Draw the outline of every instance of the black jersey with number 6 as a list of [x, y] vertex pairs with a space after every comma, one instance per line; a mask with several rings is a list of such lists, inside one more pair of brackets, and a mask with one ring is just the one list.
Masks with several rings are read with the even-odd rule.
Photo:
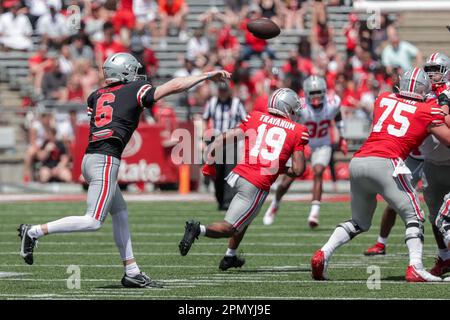
[[140, 80], [136, 81], [123, 83], [115, 83], [99, 89], [95, 91], [87, 99], [88, 109], [91, 113], [89, 143], [86, 153], [96, 153], [110, 155], [120, 159], [124, 149], [138, 125], [141, 113], [144, 108], [151, 108], [155, 102], [154, 97], [155, 88], [147, 81]]

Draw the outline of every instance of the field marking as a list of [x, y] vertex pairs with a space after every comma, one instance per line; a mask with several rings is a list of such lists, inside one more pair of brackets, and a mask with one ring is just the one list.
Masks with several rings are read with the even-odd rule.
[[[316, 243], [304, 243], [282, 242], [271, 243], [269, 242], [244, 242], [242, 247], [249, 246], [257, 246], [280, 247], [318, 247], [322, 246], [326, 242]], [[48, 241], [43, 241], [39, 244], [43, 246], [62, 245], [67, 245], [71, 246], [78, 245], [83, 245], [86, 243], [83, 241], [60, 242]], [[146, 242], [132, 241], [133, 246], [142, 245], [152, 245], [156, 246], [161, 245], [165, 245], [169, 244], [172, 245], [175, 243], [172, 241]], [[195, 246], [217, 246], [221, 243], [217, 242], [196, 242]], [[114, 241], [112, 240], [109, 242], [95, 242], [95, 246], [108, 246], [110, 245], [115, 246]], [[6, 241], [4, 242], [0, 241], [0, 245], [20, 245], [20, 241]], [[351, 246], [369, 247], [371, 245], [369, 244], [353, 242], [352, 241]], [[406, 248], [406, 244], [397, 243], [388, 244], [389, 247], [397, 247]], [[436, 248], [436, 244], [424, 244], [423, 247], [426, 248]]]
[[[283, 279], [273, 280], [257, 279], [240, 277], [234, 278], [227, 277], [222, 279], [212, 278], [171, 279], [155, 279], [164, 286], [165, 283], [188, 284], [192, 285], [193, 281], [197, 284], [203, 283], [206, 284], [225, 284], [230, 282], [230, 280], [235, 280], [244, 283], [256, 283], [291, 284], [314, 283], [318, 285], [343, 284], [367, 284], [367, 280], [329, 280], [325, 281], [305, 280], [281, 280]], [[9, 281], [39, 282], [66, 282], [68, 279], [50, 279], [18, 278], [0, 278], [0, 282]], [[82, 278], [80, 282], [112, 282], [116, 283], [119, 281], [115, 279], [86, 279]], [[395, 281], [389, 280], [381, 280], [381, 284], [385, 284], [400, 285], [402, 284], [411, 285], [404, 280]], [[416, 283], [420, 285], [450, 285], [448, 282], [425, 282], [423, 283]], [[169, 289], [170, 287], [164, 288], [153, 288], [154, 290]]]
[[[307, 232], [309, 233], [301, 232], [278, 232], [256, 233], [251, 233], [247, 234], [245, 239], [254, 238], [258, 238], [262, 237], [266, 238], [271, 237], [303, 237], [307, 238], [314, 237], [326, 237], [330, 235], [331, 230], [316, 230], [318, 231]], [[169, 232], [165, 233], [159, 232], [131, 232], [132, 236], [160, 237], [167, 236], [175, 236], [179, 237], [183, 236], [184, 232]], [[90, 237], [102, 237], [111, 236], [112, 230], [109, 232], [104, 232], [100, 231], [89, 233], [84, 233], [81, 237], [85, 238]], [[8, 236], [13, 235], [17, 237], [17, 231], [0, 231], [0, 236]], [[365, 238], [370, 238], [376, 240], [376, 235], [372, 234], [363, 234], [358, 236], [356, 239]], [[404, 234], [391, 234], [388, 238], [404, 238]], [[317, 233], [320, 232], [326, 232], [327, 233]], [[65, 234], [66, 236], [69, 234]]]
[[[133, 295], [114, 295], [114, 298], [131, 298], [160, 299], [172, 299], [177, 300], [181, 299], [190, 300], [209, 300], [213, 299], [222, 300], [235, 300], [237, 301], [246, 299], [261, 300], [449, 300], [442, 298], [413, 298], [405, 297], [407, 298], [397, 297], [382, 298], [364, 297], [339, 297], [295, 296], [238, 296], [240, 297], [228, 296], [211, 295], [203, 296], [192, 296], [170, 295], [162, 295], [137, 294]], [[100, 294], [73, 293], [71, 294], [50, 294], [46, 295], [38, 294], [13, 294], [9, 295], [5, 294], [0, 294], [0, 297], [6, 297], [12, 299], [35, 298], [46, 298], [47, 295], [49, 299], [58, 298], [76, 300], [88, 300], [88, 298], [111, 298], [110, 293]], [[153, 289], [144, 289], [145, 294], [149, 292]]]
[[24, 275], [28, 275], [31, 273], [26, 273], [10, 272], [0, 272], [0, 279], [11, 277], [15, 277]]
[[[64, 251], [66, 252], [38, 252], [37, 255], [52, 255], [56, 256], [75, 255], [96, 256], [115, 255], [119, 254], [116, 252], [81, 252], [77, 251], [71, 252]], [[265, 257], [280, 256], [311, 257], [312, 253], [276, 253], [246, 252], [244, 256], [261, 256]], [[180, 254], [176, 252], [142, 252], [136, 255], [139, 256], [180, 256]], [[217, 256], [221, 254], [214, 252], [194, 252], [189, 254], [191, 256]], [[343, 257], [357, 257], [361, 258], [363, 254], [355, 254], [337, 253], [332, 256]], [[388, 259], [392, 259], [395, 257], [407, 257], [407, 253], [390, 253]], [[18, 252], [0, 252], [0, 255], [18, 255]]]

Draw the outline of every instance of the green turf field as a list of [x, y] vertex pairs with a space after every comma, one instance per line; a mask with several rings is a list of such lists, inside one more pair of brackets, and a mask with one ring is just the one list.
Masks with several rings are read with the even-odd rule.
[[[124, 289], [119, 285], [123, 273], [121, 263], [113, 241], [110, 217], [99, 232], [64, 235], [52, 235], [42, 239], [35, 252], [35, 262], [33, 266], [26, 266], [19, 254], [19, 241], [16, 230], [19, 223], [39, 223], [65, 216], [83, 212], [85, 204], [81, 203], [39, 203], [1, 204], [0, 222], [0, 299], [66, 298], [83, 299], [240, 299], [276, 298], [295, 299], [363, 298], [448, 298], [449, 283], [429, 284], [409, 284], [404, 282], [404, 272], [408, 263], [407, 250], [403, 241], [403, 227], [399, 222], [393, 230], [386, 256], [369, 258], [362, 255], [363, 250], [376, 239], [383, 204], [379, 205], [372, 230], [358, 237], [337, 252], [330, 263], [328, 282], [314, 282], [310, 276], [309, 263], [312, 253], [324, 243], [337, 223], [349, 218], [349, 203], [322, 204], [321, 225], [318, 230], [310, 231], [306, 225], [306, 217], [310, 207], [306, 203], [284, 203], [277, 221], [272, 227], [262, 226], [262, 212], [250, 227], [240, 249], [248, 260], [242, 269], [222, 272], [218, 268], [218, 264], [227, 247], [225, 238], [218, 240], [203, 238], [195, 242], [188, 256], [180, 257], [177, 245], [183, 234], [185, 219], [196, 218], [205, 223], [221, 220], [222, 214], [216, 211], [213, 203], [134, 202], [129, 204], [131, 225], [135, 255], [142, 270], [164, 285], [164, 289]], [[367, 285], [367, 266], [378, 265], [381, 269], [381, 288], [370, 290]], [[81, 289], [67, 289], [68, 265], [78, 265], [81, 271]], [[435, 251], [430, 227], [427, 222], [424, 261], [428, 269], [433, 264]]]

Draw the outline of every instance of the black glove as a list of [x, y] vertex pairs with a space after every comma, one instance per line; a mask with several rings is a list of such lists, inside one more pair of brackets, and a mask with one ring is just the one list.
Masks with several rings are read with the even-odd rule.
[[446, 94], [450, 94], [448, 92], [444, 92], [440, 94], [438, 98], [438, 104], [442, 106], [443, 105], [445, 105], [450, 106], [450, 97]]

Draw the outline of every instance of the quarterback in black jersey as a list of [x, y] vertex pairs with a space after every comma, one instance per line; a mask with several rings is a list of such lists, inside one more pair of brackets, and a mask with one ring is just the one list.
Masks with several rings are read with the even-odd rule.
[[202, 75], [175, 78], [159, 86], [153, 86], [142, 76], [137, 74], [142, 65], [129, 53], [117, 53], [107, 58], [103, 66], [103, 70], [106, 86], [95, 91], [88, 97], [87, 104], [90, 117], [90, 128], [89, 143], [82, 164], [82, 174], [89, 186], [87, 196], [87, 209], [84, 216], [70, 216], [44, 224], [38, 225], [21, 224], [18, 229], [21, 240], [21, 255], [27, 264], [33, 264], [33, 252], [37, 239], [48, 234], [73, 232], [94, 231], [100, 229], [109, 211], [112, 219], [114, 238], [124, 265], [125, 272], [121, 282], [124, 287], [161, 287], [140, 270], [134, 258], [128, 224], [128, 209], [120, 190], [117, 186], [117, 179], [122, 152], [130, 139], [139, 122], [140, 115], [144, 108], [152, 108], [155, 102], [166, 96], [184, 91], [205, 80], [222, 81], [230, 78], [230, 74], [222, 70], [209, 72]]

